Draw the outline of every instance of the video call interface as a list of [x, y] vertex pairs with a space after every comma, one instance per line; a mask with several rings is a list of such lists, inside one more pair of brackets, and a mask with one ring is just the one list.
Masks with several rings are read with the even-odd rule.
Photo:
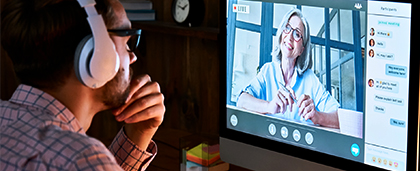
[[227, 113], [226, 124], [227, 128], [273, 140], [390, 170], [405, 170], [407, 145], [409, 65], [410, 58], [411, 4], [397, 2], [363, 1], [341, 1], [337, 4], [327, 0], [314, 1], [304, 1], [280, 0], [275, 2], [228, 0], [227, 5]]

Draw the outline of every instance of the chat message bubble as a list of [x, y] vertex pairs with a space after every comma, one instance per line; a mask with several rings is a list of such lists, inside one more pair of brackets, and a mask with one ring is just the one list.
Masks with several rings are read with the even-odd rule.
[[376, 43], [376, 47], [381, 48], [386, 48], [386, 42], [384, 41], [377, 41]]
[[394, 60], [394, 54], [391, 53], [377, 52], [375, 57], [382, 59], [390, 60]]
[[399, 83], [394, 81], [390, 81], [381, 79], [375, 79], [375, 81], [374, 86], [376, 90], [380, 90], [394, 93], [398, 93], [399, 91]]
[[406, 126], [406, 122], [404, 121], [391, 118], [390, 120], [390, 124], [393, 126], [395, 126], [405, 128]]
[[393, 33], [390, 31], [378, 30], [377, 32], [377, 36], [380, 37], [388, 38], [392, 38]]
[[401, 105], [401, 107], [404, 103], [403, 99], [399, 98], [392, 97], [380, 95], [375, 95], [374, 98], [376, 101], [388, 103], [392, 104]]
[[403, 66], [394, 65], [390, 64], [386, 64], [386, 73], [385, 73], [386, 75], [398, 77], [405, 78], [407, 77], [407, 67]]
[[379, 106], [375, 105], [374, 107], [374, 111], [380, 113], [385, 113], [385, 107], [381, 106]]

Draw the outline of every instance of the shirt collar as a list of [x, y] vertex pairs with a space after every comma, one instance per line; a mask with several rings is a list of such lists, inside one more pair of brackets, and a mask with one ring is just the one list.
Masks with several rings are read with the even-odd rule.
[[[284, 85], [285, 85], [284, 77], [283, 76], [283, 72], [281, 68], [281, 64], [279, 60], [273, 62], [275, 62], [275, 68], [279, 70], [279, 72], [276, 72], [276, 76], [279, 81]], [[296, 65], [294, 68], [293, 74], [291, 80], [290, 87], [292, 87], [293, 88], [296, 83], [296, 80], [298, 75]]]
[[60, 120], [63, 124], [57, 124], [64, 130], [69, 130], [75, 132], [82, 133], [80, 134], [85, 134], [85, 132], [78, 121], [74, 116], [72, 112], [59, 101], [52, 96], [45, 92], [36, 88], [27, 85], [21, 84], [17, 88], [9, 101], [14, 103], [21, 104], [34, 107], [41, 110], [44, 113], [52, 115], [56, 118]]

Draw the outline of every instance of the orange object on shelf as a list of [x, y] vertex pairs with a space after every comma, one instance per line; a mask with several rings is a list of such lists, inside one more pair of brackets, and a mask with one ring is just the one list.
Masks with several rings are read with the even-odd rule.
[[[216, 152], [214, 149], [217, 148], [217, 144], [216, 146], [208, 146], [207, 144], [203, 143], [202, 143], [187, 151], [186, 158], [188, 160], [201, 165], [204, 166], [208, 166], [212, 164], [220, 159], [220, 154], [218, 150]], [[212, 150], [210, 150], [210, 153], [208, 153], [209, 149], [212, 149]]]

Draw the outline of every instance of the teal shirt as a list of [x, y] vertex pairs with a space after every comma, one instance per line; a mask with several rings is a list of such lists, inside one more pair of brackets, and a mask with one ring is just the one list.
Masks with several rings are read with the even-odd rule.
[[[316, 110], [323, 112], [331, 112], [335, 111], [339, 108], [339, 104], [330, 94], [324, 87], [311, 69], [306, 70], [302, 75], [298, 75], [298, 74], [295, 68], [291, 81], [292, 81], [290, 85], [294, 91], [297, 99], [303, 94], [309, 95], [313, 99]], [[285, 83], [279, 61], [265, 63], [255, 78], [251, 81], [249, 85], [244, 88], [242, 92], [246, 92], [255, 97], [262, 100], [271, 101], [276, 94], [279, 89], [281, 89], [279, 83], [285, 84]], [[285, 114], [273, 114], [273, 116], [286, 119], [312, 123], [310, 120], [306, 121], [302, 117], [298, 115], [298, 109], [297, 105], [293, 105], [292, 112], [287, 108]]]

